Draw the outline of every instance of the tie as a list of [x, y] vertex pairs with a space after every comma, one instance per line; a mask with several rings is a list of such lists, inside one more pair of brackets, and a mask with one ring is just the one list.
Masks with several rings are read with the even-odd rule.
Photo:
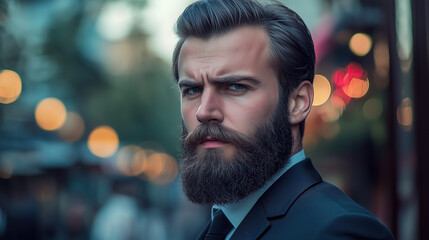
[[214, 217], [210, 225], [208, 232], [206, 233], [205, 240], [224, 240], [227, 234], [232, 230], [233, 226], [221, 210], [216, 210], [218, 211], [214, 213]]

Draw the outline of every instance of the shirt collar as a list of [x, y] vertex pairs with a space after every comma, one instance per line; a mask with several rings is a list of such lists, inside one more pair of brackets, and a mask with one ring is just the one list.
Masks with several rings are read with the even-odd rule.
[[272, 184], [289, 169], [296, 164], [306, 159], [305, 153], [303, 149], [290, 157], [288, 163], [269, 180], [260, 188], [246, 197], [233, 204], [221, 205], [213, 205], [212, 210], [212, 220], [213, 216], [214, 209], [221, 209], [234, 227], [234, 229], [238, 227], [248, 213], [257, 201]]

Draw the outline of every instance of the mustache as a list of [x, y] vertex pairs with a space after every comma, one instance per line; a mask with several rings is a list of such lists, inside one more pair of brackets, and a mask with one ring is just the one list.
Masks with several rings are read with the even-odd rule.
[[207, 124], [202, 124], [198, 126], [192, 131], [190, 133], [186, 133], [187, 130], [185, 129], [185, 133], [182, 139], [182, 144], [185, 149], [193, 149], [199, 144], [205, 140], [209, 136], [214, 139], [220, 141], [229, 143], [248, 152], [251, 151], [254, 146], [253, 142], [249, 137], [238, 131], [221, 125], [217, 123], [209, 123]]

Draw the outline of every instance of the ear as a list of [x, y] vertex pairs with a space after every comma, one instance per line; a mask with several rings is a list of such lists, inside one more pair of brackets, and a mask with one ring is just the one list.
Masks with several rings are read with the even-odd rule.
[[314, 93], [313, 87], [311, 83], [307, 80], [302, 82], [299, 86], [290, 93], [288, 101], [289, 119], [292, 125], [298, 124], [306, 119], [309, 114], [310, 113], [313, 101]]

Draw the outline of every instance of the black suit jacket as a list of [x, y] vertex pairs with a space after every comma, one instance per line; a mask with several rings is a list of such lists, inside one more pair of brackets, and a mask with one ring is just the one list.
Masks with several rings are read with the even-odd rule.
[[[322, 180], [319, 174], [312, 164], [309, 158], [295, 165], [279, 178], [262, 196], [256, 203], [232, 235], [231, 240], [254, 239], [285, 239], [289, 240], [336, 239], [393, 239], [392, 233], [368, 211], [356, 203], [336, 187]], [[203, 239], [209, 227], [207, 226], [197, 239]]]

